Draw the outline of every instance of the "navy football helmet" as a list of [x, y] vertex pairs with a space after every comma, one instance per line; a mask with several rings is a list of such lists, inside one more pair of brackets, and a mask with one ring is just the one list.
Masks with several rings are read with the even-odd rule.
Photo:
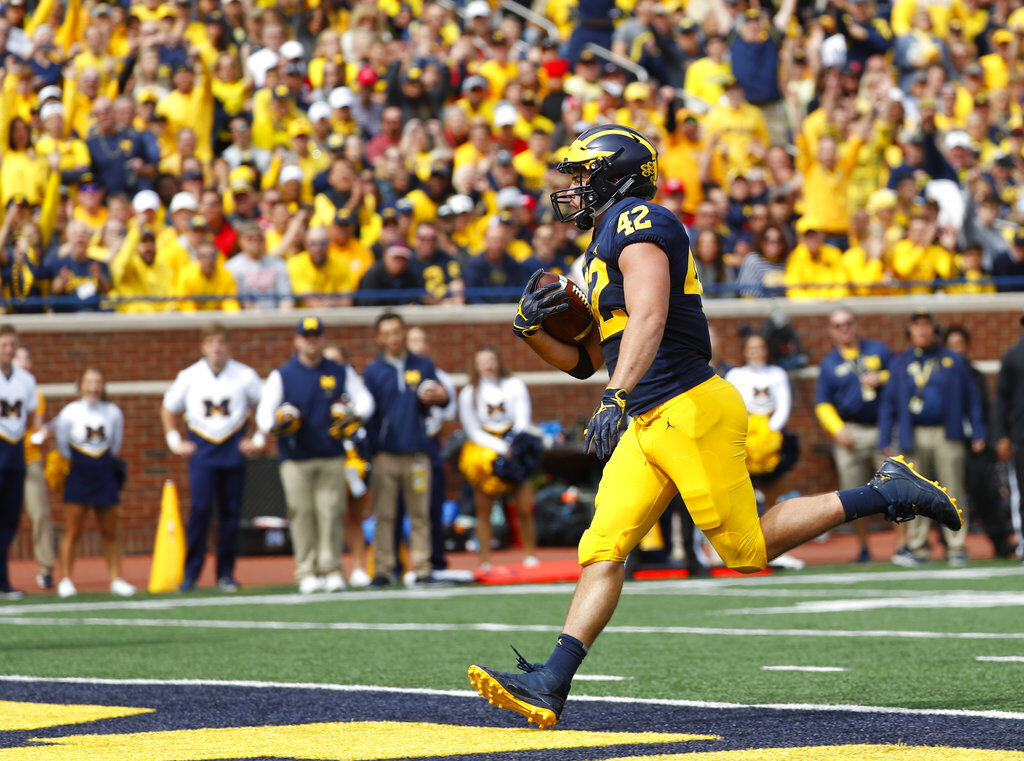
[[550, 197], [556, 215], [561, 222], [573, 222], [577, 228], [584, 231], [592, 228], [596, 217], [617, 201], [628, 196], [650, 201], [656, 195], [657, 169], [657, 150], [649, 140], [636, 130], [622, 125], [610, 124], [590, 128], [575, 139], [569, 148], [565, 158], [557, 167], [557, 171], [574, 176], [574, 186], [553, 192]]

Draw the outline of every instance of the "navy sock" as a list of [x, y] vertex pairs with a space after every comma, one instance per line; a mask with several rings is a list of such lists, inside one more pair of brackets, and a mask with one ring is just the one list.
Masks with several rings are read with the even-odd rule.
[[587, 647], [577, 639], [562, 632], [559, 637], [556, 645], [551, 655], [544, 666], [565, 682], [571, 682], [588, 651]]
[[868, 486], [836, 491], [840, 499], [846, 516], [846, 521], [849, 522], [865, 516], [884, 513], [888, 509], [888, 504], [884, 497], [875, 490]]

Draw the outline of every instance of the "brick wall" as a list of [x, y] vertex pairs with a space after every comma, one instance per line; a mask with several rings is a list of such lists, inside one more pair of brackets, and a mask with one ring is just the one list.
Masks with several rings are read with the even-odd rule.
[[[34, 372], [42, 384], [70, 384], [85, 365], [98, 366], [119, 389], [112, 398], [124, 411], [126, 426], [124, 455], [129, 464], [129, 480], [123, 495], [122, 536], [126, 553], [150, 552], [164, 479], [175, 479], [181, 495], [183, 513], [187, 515], [188, 502], [186, 464], [166, 451], [158, 415], [160, 396], [151, 389], [133, 392], [129, 381], [171, 381], [177, 371], [199, 358], [197, 329], [203, 320], [185, 318], [133, 319], [125, 315], [99, 318], [18, 318], [13, 320], [33, 353]], [[481, 308], [455, 312], [410, 310], [406, 315], [411, 323], [429, 323], [438, 365], [452, 372], [463, 372], [474, 349], [487, 344], [498, 346], [512, 371], [541, 371], [549, 368], [511, 335], [506, 308]], [[970, 301], [935, 298], [927, 303], [943, 325], [961, 323], [972, 332], [975, 360], [999, 360], [1006, 348], [1019, 338], [1021, 302], [994, 297], [978, 310]], [[807, 493], [835, 488], [828, 441], [818, 427], [813, 413], [814, 379], [807, 377], [794, 378], [794, 407], [789, 427], [801, 437], [801, 461], [771, 494], [794, 489]], [[291, 354], [293, 316], [239, 315], [228, 318], [235, 357], [255, 367], [264, 376]], [[564, 383], [531, 386], [535, 421], [558, 419], [566, 429], [588, 419], [598, 396], [599, 385], [566, 379]], [[343, 344], [360, 371], [374, 355], [372, 319], [377, 315], [359, 310], [337, 310], [324, 314], [330, 340]], [[875, 299], [856, 303], [863, 334], [886, 341], [897, 351], [905, 347], [904, 328], [909, 304]], [[706, 308], [723, 341], [725, 359], [734, 364], [739, 362], [738, 330], [743, 323], [758, 325], [772, 303], [709, 302]], [[828, 306], [785, 305], [813, 364], [830, 349], [826, 328]], [[30, 555], [30, 535], [24, 522], [13, 549], [13, 558]], [[84, 554], [99, 554], [98, 538], [90, 525], [82, 547]], [[57, 413], [71, 392], [65, 389], [63, 398], [52, 394], [48, 401], [50, 418]], [[62, 522], [60, 500], [52, 500], [57, 527]]]

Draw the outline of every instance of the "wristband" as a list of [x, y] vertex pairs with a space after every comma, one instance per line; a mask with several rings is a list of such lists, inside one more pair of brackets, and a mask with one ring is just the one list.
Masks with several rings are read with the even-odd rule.
[[266, 445], [266, 438], [263, 432], [258, 430], [253, 435], [251, 438], [251, 442], [255, 449], [263, 449]]
[[582, 345], [577, 345], [578, 355], [578, 363], [572, 368], [566, 372], [571, 376], [578, 379], [587, 379], [593, 375], [595, 371], [592, 360], [588, 351]]
[[183, 443], [183, 438], [179, 431], [175, 429], [173, 429], [165, 433], [165, 439], [169, 450], [173, 452]]

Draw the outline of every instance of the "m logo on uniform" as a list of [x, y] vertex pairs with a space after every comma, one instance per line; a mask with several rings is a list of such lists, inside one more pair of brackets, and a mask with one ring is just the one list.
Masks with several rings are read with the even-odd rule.
[[100, 427], [94, 428], [86, 426], [85, 431], [85, 437], [88, 442], [94, 439], [101, 441], [105, 440], [105, 426], [101, 425]]
[[230, 398], [225, 398], [218, 402], [207, 399], [203, 400], [205, 411], [205, 416], [210, 417], [215, 414], [219, 414], [226, 417], [230, 416]]
[[20, 400], [12, 403], [5, 399], [0, 399], [0, 418], [4, 418], [13, 416], [18, 418], [22, 417], [23, 401]]

